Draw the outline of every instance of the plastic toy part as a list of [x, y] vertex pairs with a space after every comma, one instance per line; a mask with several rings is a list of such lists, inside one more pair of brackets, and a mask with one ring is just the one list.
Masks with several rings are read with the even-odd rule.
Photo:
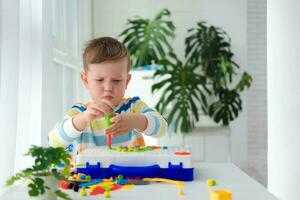
[[[105, 179], [111, 177], [116, 177], [120, 174], [129, 179], [132, 179], [136, 177], [145, 178], [162, 178], [181, 181], [193, 181], [194, 175], [194, 170], [192, 162], [192, 155], [175, 155], [175, 151], [179, 151], [175, 147], [165, 148], [154, 146], [136, 146], [132, 147], [128, 146], [115, 146], [111, 148], [103, 147], [95, 147], [87, 149], [83, 152], [77, 155], [76, 156], [76, 173], [83, 173], [92, 177], [90, 179]], [[180, 151], [188, 151], [185, 147], [180, 149]], [[122, 180], [119, 184], [123, 185]]]
[[65, 181], [59, 181], [59, 188], [64, 189], [69, 189], [69, 186], [71, 184]]
[[191, 153], [187, 151], [177, 151], [176, 150], [175, 155], [190, 155]]
[[207, 179], [206, 183], [207, 181], [207, 186], [215, 186], [216, 185], [216, 181], [213, 179]]
[[110, 177], [115, 177], [121, 174], [126, 177], [132, 178], [135, 177], [147, 178], [151, 177], [152, 178], [159, 177], [167, 179], [185, 181], [193, 181], [193, 168], [183, 168], [182, 162], [178, 165], [172, 165], [170, 162], [168, 168], [160, 168], [159, 165], [141, 166], [134, 167], [128, 166], [111, 165], [107, 168], [101, 168], [100, 162], [95, 165], [91, 165], [87, 162], [85, 168], [77, 168], [77, 173], [82, 173], [90, 175], [94, 179], [102, 179]]
[[128, 146], [119, 146], [114, 148], [110, 148], [108, 149], [112, 151], [123, 152], [127, 152], [131, 153], [130, 152], [134, 153], [137, 152], [141, 152], [150, 151], [158, 149], [159, 148], [157, 148], [153, 146], [133, 146], [135, 147], [131, 146], [127, 147]]
[[131, 189], [136, 185], [132, 184], [128, 184], [123, 186], [122, 186], [121, 190], [129, 190]]
[[[112, 115], [107, 114], [106, 116], [105, 114], [105, 118], [104, 122], [105, 128], [109, 128], [111, 125], [112, 124], [110, 120], [111, 120], [112, 116]], [[112, 145], [112, 135], [108, 133], [107, 134], [107, 145], [110, 149]]]
[[232, 193], [230, 191], [226, 190], [213, 190], [211, 191], [210, 192], [210, 200], [232, 200]]
[[111, 121], [110, 121], [113, 116], [108, 114], [107, 114], [104, 116], [105, 118], [104, 124], [105, 128], [109, 128], [111, 125], [112, 124]]
[[109, 190], [105, 190], [104, 195], [105, 198], [110, 198], [110, 191]]
[[81, 192], [81, 196], [87, 196], [87, 192], [85, 187], [82, 188], [80, 194]]
[[171, 179], [157, 178], [144, 178], [143, 181], [158, 182], [164, 182], [174, 184], [178, 186], [178, 195], [182, 196], [183, 194], [184, 196], [184, 189], [183, 191], [184, 184], [185, 183], [181, 181], [169, 180]]
[[[105, 128], [109, 128], [111, 125], [111, 121], [110, 121], [112, 117], [112, 115], [107, 114], [105, 115], [105, 119], [104, 124], [105, 122]], [[110, 149], [112, 145], [112, 135], [108, 133], [107, 134], [107, 145]]]
[[95, 187], [91, 189], [90, 195], [92, 195], [103, 194], [105, 191], [102, 187], [98, 186], [99, 187]]

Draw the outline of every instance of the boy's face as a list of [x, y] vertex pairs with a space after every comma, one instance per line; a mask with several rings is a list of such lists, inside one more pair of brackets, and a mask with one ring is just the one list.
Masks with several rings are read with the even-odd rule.
[[112, 104], [116, 106], [120, 103], [124, 96], [125, 91], [129, 82], [131, 78], [131, 74], [127, 72], [128, 62], [127, 58], [114, 61], [106, 61], [101, 63], [95, 64], [88, 64], [88, 72], [81, 72], [81, 78], [86, 88], [89, 92], [93, 100], [102, 99], [109, 100]]

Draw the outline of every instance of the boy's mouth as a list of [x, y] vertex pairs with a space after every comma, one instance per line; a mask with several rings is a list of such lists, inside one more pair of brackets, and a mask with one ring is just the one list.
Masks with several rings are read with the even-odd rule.
[[111, 96], [103, 96], [102, 99], [108, 100], [112, 100], [114, 98]]

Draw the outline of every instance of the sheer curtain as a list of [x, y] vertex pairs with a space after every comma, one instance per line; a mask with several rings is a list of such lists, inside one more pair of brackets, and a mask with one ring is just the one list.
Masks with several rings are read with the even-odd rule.
[[47, 29], [43, 20], [47, 21], [49, 19], [48, 14], [44, 8], [46, 1], [32, 0], [32, 1], [10, 0], [12, 1], [1, 1], [1, 55], [0, 102], [1, 116], [0, 114], [1, 132], [1, 138], [0, 152], [1, 164], [0, 169], [2, 173], [0, 180], [2, 185], [8, 177], [21, 167], [24, 167], [28, 161], [24, 160], [23, 155], [30, 144], [41, 145], [42, 138], [41, 131], [42, 96], [43, 76], [44, 70], [51, 61], [49, 58], [49, 49], [50, 49]]
[[[51, 1], [43, 0], [1, 0], [0, 9], [0, 129], [1, 144], [0, 145], [0, 156], [1, 162], [0, 169], [1, 173], [0, 180], [0, 186], [2, 187], [7, 179], [18, 170], [22, 169], [28, 165], [30, 161], [23, 155], [31, 145], [48, 145], [47, 136], [48, 132], [55, 123], [62, 118], [64, 112], [70, 105], [76, 101], [83, 101], [86, 97], [79, 79], [79, 74], [81, 70], [81, 54], [82, 44], [91, 37], [90, 30], [91, 23], [90, 10], [91, 1], [79, 1], [55, 0]], [[77, 31], [83, 28], [88, 31], [82, 33]]]

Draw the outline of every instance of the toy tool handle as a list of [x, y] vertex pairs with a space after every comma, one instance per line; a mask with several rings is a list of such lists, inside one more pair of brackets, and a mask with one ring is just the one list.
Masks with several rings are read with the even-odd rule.
[[[109, 128], [111, 126], [111, 122], [110, 120], [112, 117], [112, 115], [107, 114], [104, 116], [105, 118], [104, 122], [105, 128]], [[107, 134], [107, 146], [110, 147], [112, 146], [112, 136], [111, 134]]]
[[111, 125], [112, 124], [111, 121], [110, 121], [113, 116], [109, 114], [107, 114], [103, 117], [105, 117], [105, 122], [104, 120], [105, 126], [105, 128], [109, 128]]

